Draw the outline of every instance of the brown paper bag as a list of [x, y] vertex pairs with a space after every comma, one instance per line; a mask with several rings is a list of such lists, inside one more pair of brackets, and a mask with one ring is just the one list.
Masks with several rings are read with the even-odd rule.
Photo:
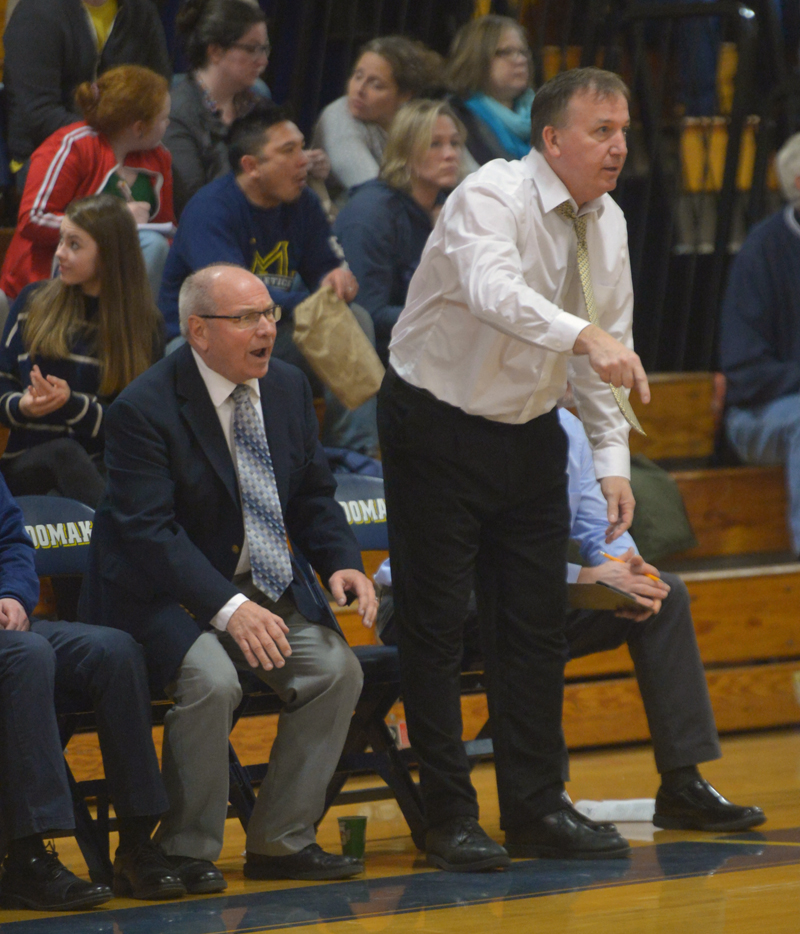
[[331, 287], [326, 286], [295, 307], [293, 340], [315, 373], [350, 410], [355, 409], [377, 393], [384, 375], [384, 368], [374, 348], [346, 303], [337, 298]]

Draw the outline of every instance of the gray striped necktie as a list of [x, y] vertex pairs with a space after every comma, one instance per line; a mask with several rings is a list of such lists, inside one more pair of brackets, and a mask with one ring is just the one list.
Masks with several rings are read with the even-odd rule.
[[250, 400], [250, 388], [241, 383], [230, 393], [234, 402], [233, 431], [246, 534], [250, 552], [251, 572], [254, 585], [275, 603], [292, 581], [293, 576], [285, 529], [271, 457], [264, 428]]

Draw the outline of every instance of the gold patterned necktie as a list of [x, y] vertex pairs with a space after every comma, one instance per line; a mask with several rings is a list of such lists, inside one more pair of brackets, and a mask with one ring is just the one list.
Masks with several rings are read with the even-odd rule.
[[[563, 217], [572, 222], [577, 236], [577, 264], [588, 316], [590, 323], [599, 327], [591, 279], [586, 234], [587, 215], [577, 216], [570, 202], [566, 201], [556, 207], [556, 211]], [[608, 383], [609, 387], [620, 410], [625, 418], [632, 428], [644, 436], [646, 434], [631, 406], [625, 390]]]

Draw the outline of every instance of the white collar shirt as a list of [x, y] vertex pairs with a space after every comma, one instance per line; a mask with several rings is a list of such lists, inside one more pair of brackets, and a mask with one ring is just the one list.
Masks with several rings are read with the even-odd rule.
[[[238, 482], [238, 468], [233, 440], [233, 416], [235, 405], [231, 395], [237, 385], [209, 367], [193, 347], [192, 353], [217, 415], [232, 459]], [[243, 594], [232, 597], [210, 621], [215, 628], [225, 630], [231, 615], [247, 599]], [[250, 399], [263, 427], [263, 413], [260, 397], [260, 386], [258, 380], [254, 378], [245, 382], [250, 390]], [[245, 534], [235, 573], [239, 575], [250, 571], [250, 557], [247, 539]]]
[[581, 417], [591, 440], [597, 476], [629, 476], [628, 426], [609, 389], [589, 366], [588, 357], [571, 354], [579, 332], [589, 324], [577, 266], [577, 240], [573, 225], [554, 210], [568, 199], [578, 215], [587, 215], [587, 241], [592, 282], [600, 327], [632, 348], [632, 292], [625, 217], [607, 193], [579, 208], [541, 153], [534, 151], [517, 161], [494, 160], [467, 178], [447, 199], [409, 286], [406, 305], [395, 326], [390, 347], [390, 363], [401, 378], [467, 413], [506, 423], [524, 423], [551, 410], [571, 381]]

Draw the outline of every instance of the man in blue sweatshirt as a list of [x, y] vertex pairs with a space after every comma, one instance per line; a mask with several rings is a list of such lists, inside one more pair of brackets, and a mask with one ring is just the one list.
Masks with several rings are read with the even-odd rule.
[[[314, 386], [316, 381], [292, 340], [294, 308], [317, 289], [330, 285], [339, 299], [352, 304], [359, 287], [330, 228], [318, 197], [305, 186], [310, 162], [303, 148], [303, 135], [282, 109], [265, 100], [230, 126], [228, 153], [233, 171], [201, 188], [190, 200], [184, 210], [165, 267], [158, 303], [165, 320], [168, 342], [179, 336], [178, 295], [183, 281], [193, 272], [215, 263], [227, 262], [246, 268], [265, 283], [274, 302], [283, 309], [273, 355], [302, 368]], [[374, 454], [378, 447], [374, 399], [349, 413], [330, 392], [326, 393], [326, 418], [322, 441], [327, 446], [349, 448], [365, 454]], [[374, 346], [374, 330], [370, 316], [362, 310], [353, 311]]]
[[777, 153], [776, 166], [787, 206], [751, 229], [731, 267], [720, 323], [720, 364], [727, 380], [725, 428], [729, 442], [744, 463], [760, 465], [785, 465], [789, 513], [788, 517], [794, 553], [800, 555], [800, 133], [792, 136]]

